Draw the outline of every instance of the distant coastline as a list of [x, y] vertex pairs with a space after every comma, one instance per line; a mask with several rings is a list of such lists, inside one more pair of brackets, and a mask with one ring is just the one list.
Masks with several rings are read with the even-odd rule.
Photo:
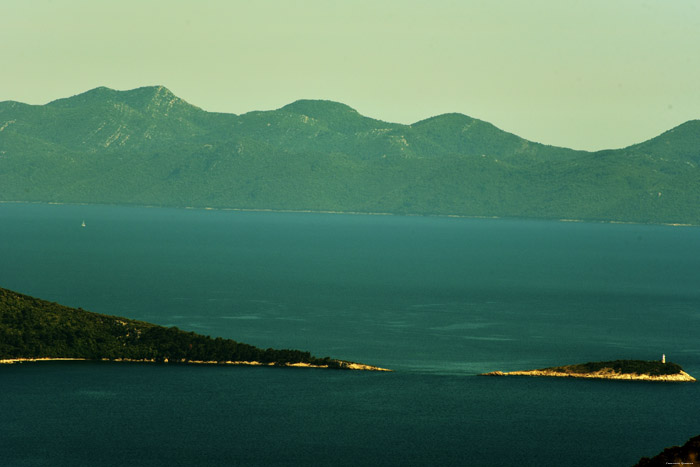
[[0, 204], [25, 204], [48, 205], [83, 206], [103, 206], [128, 207], [154, 209], [172, 209], [214, 211], [288, 213], [313, 214], [327, 214], [369, 216], [429, 217], [440, 218], [481, 219], [521, 220], [538, 221], [553, 221], [565, 223], [619, 224], [632, 225], [653, 225], [675, 227], [700, 227], [700, 224], [639, 222], [610, 220], [577, 219], [561, 218], [512, 217], [506, 216], [473, 216], [454, 214], [422, 214], [404, 213], [349, 211], [315, 210], [296, 210], [249, 208], [180, 206], [176, 205], [127, 204], [113, 203], [91, 203], [69, 202], [28, 201], [16, 200], [0, 200]]
[[585, 219], [590, 222], [621, 222], [700, 225], [700, 214], [696, 208], [700, 187], [697, 168], [700, 120], [689, 120], [653, 138], [627, 147], [592, 152], [540, 144], [500, 129], [488, 122], [458, 113], [441, 114], [407, 125], [368, 118], [341, 102], [301, 99], [277, 109], [238, 115], [205, 111], [184, 101], [163, 86], [146, 86], [123, 91], [100, 87], [43, 105], [29, 106], [11, 102], [1, 103], [4, 149], [0, 179], [3, 200], [18, 200], [128, 204], [293, 212], [310, 212], [417, 215], [546, 219]]

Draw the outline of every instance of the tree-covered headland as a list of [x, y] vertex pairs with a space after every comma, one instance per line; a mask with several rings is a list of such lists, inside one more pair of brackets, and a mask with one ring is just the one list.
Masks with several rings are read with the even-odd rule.
[[64, 306], [0, 288], [0, 360], [50, 358], [71, 358], [93, 360], [130, 360], [178, 363], [199, 362], [258, 362], [262, 364], [284, 365], [300, 363], [333, 368], [345, 368], [351, 363], [326, 357], [318, 358], [305, 351], [285, 349], [263, 349], [229, 339], [215, 338], [181, 330], [175, 327], [168, 328], [145, 322], [100, 314]]

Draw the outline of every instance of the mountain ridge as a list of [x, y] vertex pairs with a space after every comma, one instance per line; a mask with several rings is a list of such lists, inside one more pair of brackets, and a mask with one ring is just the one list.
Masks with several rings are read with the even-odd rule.
[[[10, 104], [17, 104], [31, 108], [54, 106], [77, 102], [99, 94], [108, 95], [113, 97], [136, 96], [150, 92], [159, 93], [190, 107], [212, 115], [218, 115], [241, 116], [253, 113], [264, 113], [282, 111], [314, 117], [300, 108], [316, 105], [331, 108], [341, 109], [366, 119], [384, 123], [393, 126], [410, 127], [418, 126], [435, 120], [453, 118], [462, 118], [474, 122], [484, 123], [498, 130], [508, 134], [516, 135], [501, 129], [491, 123], [457, 112], [449, 112], [428, 117], [409, 124], [403, 124], [387, 122], [382, 120], [364, 116], [355, 109], [348, 105], [337, 101], [322, 99], [299, 99], [274, 110], [255, 110], [240, 114], [225, 112], [210, 112], [202, 109], [177, 96], [164, 85], [149, 85], [127, 90], [118, 90], [104, 86], [99, 86], [90, 90], [67, 97], [55, 99], [44, 104], [30, 104], [13, 100], [0, 101], [0, 106]], [[627, 149], [646, 144], [663, 136], [688, 127], [693, 127], [696, 131], [700, 130], [700, 119], [692, 119], [676, 126], [659, 135], [642, 142], [633, 144], [620, 149]], [[526, 140], [531, 143], [549, 147], [558, 147], [580, 152], [593, 153], [618, 150], [618, 149], [605, 149], [594, 151], [578, 150]]]
[[122, 92], [102, 87], [37, 107], [5, 100], [0, 105], [0, 200], [156, 205], [256, 209], [306, 210], [535, 218], [571, 218], [599, 221], [700, 224], [700, 214], [695, 206], [700, 205], [700, 123], [691, 120], [650, 140], [621, 149], [590, 152], [540, 144], [504, 131], [489, 123], [457, 112], [434, 116], [409, 125], [387, 122], [364, 116], [346, 104], [323, 100], [301, 99], [275, 110], [249, 112], [241, 115], [207, 112], [183, 100], [163, 86], [146, 86]]
[[655, 154], [664, 154], [668, 152], [668, 148], [672, 146], [676, 155], [691, 159], [695, 163], [700, 163], [700, 118], [694, 120], [690, 120], [668, 130], [662, 134], [641, 143], [630, 146], [629, 148], [649, 152]]

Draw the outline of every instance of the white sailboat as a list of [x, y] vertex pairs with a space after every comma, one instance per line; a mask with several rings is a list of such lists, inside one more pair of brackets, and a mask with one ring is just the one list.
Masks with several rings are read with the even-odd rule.
[[82, 227], [86, 227], [86, 224], [84, 220], [83, 219], [81, 226]]

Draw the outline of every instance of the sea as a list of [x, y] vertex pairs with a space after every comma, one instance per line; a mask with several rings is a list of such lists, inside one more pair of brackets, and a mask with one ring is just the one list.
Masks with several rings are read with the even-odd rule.
[[666, 358], [700, 378], [700, 227], [500, 219], [185, 209], [114, 206], [0, 203], [0, 287], [70, 306], [236, 340], [264, 348], [291, 348], [391, 369], [391, 373], [293, 368], [196, 366], [95, 362], [53, 362], [0, 365], [0, 466], [629, 466], [700, 434], [700, 384], [481, 376], [483, 372], [520, 370], [593, 361]]

